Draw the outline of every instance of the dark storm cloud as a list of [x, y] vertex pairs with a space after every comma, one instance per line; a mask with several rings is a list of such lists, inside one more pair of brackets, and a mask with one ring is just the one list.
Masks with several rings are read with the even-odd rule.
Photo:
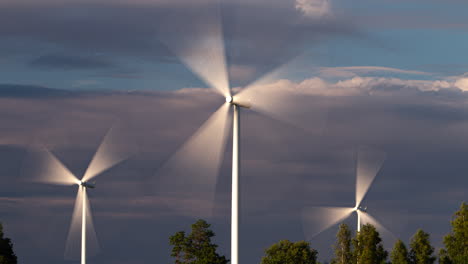
[[[182, 6], [176, 4], [152, 5], [148, 4], [126, 5], [105, 3], [95, 4], [90, 3], [63, 5], [46, 4], [32, 7], [9, 5], [2, 7], [0, 11], [0, 36], [7, 41], [1, 45], [11, 54], [12, 48], [8, 45], [16, 45], [17, 52], [30, 54], [32, 46], [37, 51], [50, 45], [56, 49], [63, 50], [63, 57], [49, 56], [37, 59], [32, 64], [49, 66], [104, 67], [108, 62], [98, 61], [90, 58], [86, 61], [78, 56], [82, 53], [100, 53], [125, 58], [129, 56], [156, 62], [172, 62], [176, 61], [172, 52], [162, 44], [165, 39], [176, 33], [169, 30], [175, 25], [187, 25], [203, 23], [203, 18], [209, 16], [223, 24], [229, 60], [231, 64], [252, 65], [260, 68], [260, 73], [268, 70], [303, 52], [306, 44], [316, 44], [327, 38], [337, 36], [362, 36], [350, 22], [334, 17], [326, 17], [322, 19], [312, 19], [303, 17], [294, 7], [294, 3], [271, 4], [267, 7], [256, 4], [237, 3], [233, 1], [224, 4], [221, 18], [216, 15], [211, 4], [202, 3]], [[176, 34], [175, 38], [186, 41], [186, 36]]]
[[[451, 215], [466, 196], [466, 151], [468, 144], [464, 139], [468, 131], [467, 97], [464, 93], [407, 91], [402, 87], [390, 91], [377, 87], [372, 95], [336, 96], [327, 98], [328, 112], [327, 128], [322, 136], [313, 135], [281, 122], [253, 112], [244, 111], [242, 117], [242, 188], [241, 257], [244, 263], [258, 263], [263, 249], [280, 239], [304, 240], [300, 215], [302, 208], [309, 206], [354, 206], [354, 196], [356, 149], [363, 144], [387, 152], [387, 160], [364, 201], [373, 215], [398, 236], [406, 240], [421, 226], [434, 235], [433, 240], [437, 246], [441, 246], [441, 237], [447, 230]], [[169, 250], [167, 239], [170, 234], [188, 227], [192, 219], [178, 215], [167, 207], [169, 200], [146, 187], [158, 180], [158, 169], [210, 114], [223, 100], [206, 90], [167, 93], [147, 92], [95, 94], [91, 96], [35, 97], [0, 97], [1, 117], [2, 134], [0, 140], [9, 146], [0, 147], [2, 166], [0, 177], [10, 183], [0, 187], [0, 197], [2, 219], [20, 257], [25, 262], [62, 263], [62, 254], [76, 190], [72, 187], [50, 186], [31, 182], [20, 173], [25, 164], [30, 141], [39, 141], [47, 146], [77, 175], [82, 175], [102, 137], [118, 118], [122, 125], [122, 142], [136, 146], [140, 152], [129, 160], [106, 172], [97, 178], [98, 187], [90, 193], [97, 231], [102, 247], [102, 253], [91, 261], [102, 263], [144, 263], [156, 260], [168, 262]], [[223, 254], [229, 254], [229, 232], [230, 148], [228, 144], [217, 186], [215, 217], [211, 219]], [[313, 246], [319, 249], [323, 258], [329, 257], [336, 227], [313, 239]], [[303, 122], [312, 128], [314, 124], [305, 116]], [[47, 233], [47, 244], [37, 234]], [[129, 252], [138, 252], [131, 260], [127, 258]], [[351, 217], [348, 223], [354, 226], [355, 220]]]
[[79, 69], [90, 70], [106, 68], [111, 68], [116, 66], [111, 62], [98, 56], [76, 56], [53, 54], [47, 55], [41, 56], [31, 61], [30, 65], [34, 67], [42, 67], [63, 70]]

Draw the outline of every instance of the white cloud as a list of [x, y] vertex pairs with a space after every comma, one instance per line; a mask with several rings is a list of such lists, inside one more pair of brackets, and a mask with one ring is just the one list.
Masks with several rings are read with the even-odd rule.
[[320, 17], [329, 13], [330, 11], [330, 5], [329, 0], [296, 0], [295, 4], [295, 8], [300, 11], [306, 16], [315, 18]]
[[359, 75], [357, 74], [365, 74], [379, 72], [384, 72], [401, 74], [414, 75], [430, 75], [430, 73], [419, 71], [410, 70], [406, 70], [388, 67], [374, 66], [353, 66], [349, 67], [322, 67], [318, 70], [322, 76], [329, 77], [354, 77]]
[[468, 90], [468, 78], [453, 80], [410, 80], [395, 78], [371, 77], [361, 77], [358, 76], [333, 82], [317, 77], [310, 78], [299, 82], [295, 82], [285, 79], [275, 81], [268, 84], [261, 85], [254, 90], [261, 91], [269, 90], [269, 92], [274, 91], [277, 93], [292, 93], [300, 95], [345, 96], [349, 96], [367, 94], [373, 94], [378, 88], [387, 87], [393, 87], [403, 89], [416, 89], [423, 92], [432, 91], [439, 91], [445, 89], [458, 89], [463, 91]]
[[463, 91], [468, 91], [468, 78], [461, 78], [457, 80], [456, 79], [454, 86]]

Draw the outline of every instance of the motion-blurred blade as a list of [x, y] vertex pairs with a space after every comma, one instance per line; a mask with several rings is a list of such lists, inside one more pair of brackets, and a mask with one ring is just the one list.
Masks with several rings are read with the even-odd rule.
[[353, 208], [333, 207], [310, 207], [303, 210], [302, 214], [303, 222], [303, 227], [305, 235], [307, 240], [311, 240], [315, 236], [336, 224], [348, 217], [353, 211]]
[[129, 158], [134, 152], [131, 148], [131, 145], [124, 142], [118, 135], [118, 128], [112, 127], [105, 136], [88, 167], [81, 181], [88, 181], [95, 177], [106, 170]]
[[387, 241], [390, 239], [396, 239], [396, 236], [390, 231], [381, 224], [374, 218], [368, 213], [367, 212], [365, 213], [361, 213], [361, 223], [362, 225], [369, 224], [373, 225], [381, 234], [382, 237], [388, 239], [384, 239], [382, 240]]
[[301, 90], [298, 84], [280, 77], [284, 75], [284, 68], [288, 68], [291, 64], [286, 64], [275, 70], [249, 85], [235, 95], [236, 101], [246, 102], [252, 105], [252, 109], [258, 111], [278, 120], [311, 132], [318, 134], [322, 133], [326, 125], [328, 104], [325, 97], [309, 95], [305, 92]]
[[79, 180], [73, 175], [65, 165], [61, 162], [48, 150], [44, 147], [39, 147], [31, 150], [28, 154], [24, 161], [21, 174], [26, 179], [32, 179], [36, 181], [41, 182], [62, 185], [71, 185], [78, 184]]
[[158, 173], [160, 180], [157, 187], [158, 194], [162, 196], [168, 207], [180, 214], [189, 216], [206, 217], [211, 215], [216, 186], [217, 177], [223, 158], [230, 121], [228, 114], [229, 108], [229, 104], [226, 103], [217, 110], [199, 129], [163, 166]]
[[82, 227], [82, 219], [83, 205], [85, 205], [86, 219], [86, 253], [87, 257], [93, 256], [97, 254], [99, 250], [99, 246], [97, 238], [94, 227], [89, 201], [87, 195], [86, 190], [81, 187], [79, 187], [76, 199], [70, 227], [67, 239], [65, 251], [65, 258], [74, 260], [76, 259], [80, 259], [81, 255]]
[[356, 175], [357, 173], [356, 186], [356, 208], [360, 205], [366, 194], [369, 188], [383, 164], [387, 155], [383, 152], [366, 148], [360, 148], [358, 154], [357, 168]]
[[[227, 98], [230, 94], [226, 60], [224, 39], [220, 14], [220, 5], [219, 0], [207, 0], [203, 7], [194, 7], [189, 5], [175, 10], [168, 10], [158, 18], [162, 21], [158, 24], [160, 28], [159, 37], [160, 41], [166, 45], [188, 68], [207, 84]], [[178, 19], [183, 16], [185, 19]], [[183, 21], [189, 21], [184, 24]]]

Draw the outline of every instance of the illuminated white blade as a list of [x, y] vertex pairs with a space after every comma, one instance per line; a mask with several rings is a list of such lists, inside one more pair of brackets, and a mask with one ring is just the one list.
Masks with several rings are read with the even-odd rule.
[[360, 148], [358, 154], [357, 168], [356, 175], [356, 208], [360, 205], [366, 194], [370, 186], [374, 180], [385, 160], [386, 156], [384, 152], [373, 150], [366, 148]]
[[396, 239], [396, 236], [390, 231], [381, 224], [374, 218], [368, 213], [367, 212], [365, 213], [360, 213], [361, 219], [361, 223], [362, 225], [369, 224], [373, 225], [381, 234], [382, 237], [388, 237], [386, 238]]
[[183, 215], [209, 217], [212, 213], [217, 177], [223, 158], [230, 121], [228, 114], [230, 104], [226, 103], [219, 108], [198, 130], [163, 166], [158, 173], [160, 180], [157, 187], [158, 194], [162, 195], [170, 208]]
[[298, 92], [298, 85], [295, 83], [286, 79], [280, 79], [283, 74], [284, 68], [288, 68], [291, 64], [286, 64], [266, 75], [248, 86], [235, 95], [236, 101], [243, 102], [252, 105], [252, 109], [268, 115], [276, 119], [312, 132], [321, 133], [325, 127], [327, 116], [327, 104], [325, 98], [308, 95], [304, 93]]
[[307, 240], [311, 239], [315, 236], [336, 224], [340, 222], [346, 218], [354, 211], [353, 208], [339, 207], [310, 207], [303, 210], [302, 215], [304, 232]]
[[[215, 89], [225, 97], [230, 95], [228, 76], [227, 70], [224, 39], [220, 14], [219, 0], [208, 0], [206, 6], [197, 8], [189, 7], [185, 9], [185, 13], [180, 11], [168, 11], [165, 17], [161, 18], [163, 22], [158, 24], [162, 29], [159, 38], [171, 51], [175, 53], [186, 66], [210, 87]], [[190, 21], [187, 23], [181, 23], [180, 16], [185, 16], [184, 21]], [[187, 17], [193, 17], [188, 20]]]
[[130, 149], [131, 145], [124, 142], [122, 138], [117, 135], [118, 132], [116, 127], [112, 127], [105, 136], [102, 142], [97, 150], [84, 175], [81, 181], [88, 181], [95, 177], [106, 170], [114, 166], [130, 157], [134, 152]]
[[99, 246], [93, 223], [89, 201], [87, 196], [86, 189], [79, 187], [76, 199], [70, 227], [66, 243], [65, 254], [65, 258], [74, 260], [80, 258], [81, 254], [82, 228], [82, 220], [83, 204], [85, 205], [86, 219], [86, 254], [88, 257], [93, 256], [97, 254], [99, 250]]
[[35, 180], [36, 181], [60, 185], [71, 185], [78, 184], [79, 180], [73, 175], [65, 165], [61, 162], [48, 150], [44, 147], [35, 148], [29, 152], [23, 164], [22, 173], [23, 177]]

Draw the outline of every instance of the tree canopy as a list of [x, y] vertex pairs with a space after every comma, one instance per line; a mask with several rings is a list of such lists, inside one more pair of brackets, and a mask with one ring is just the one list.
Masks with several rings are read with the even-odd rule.
[[13, 249], [13, 245], [10, 238], [8, 238], [4, 237], [3, 226], [1, 222], [0, 224], [0, 264], [17, 264], [17, 257], [14, 252]]
[[199, 220], [191, 226], [191, 233], [187, 235], [184, 231], [177, 232], [172, 236], [170, 238], [170, 245], [173, 245], [171, 256], [175, 258], [175, 264], [227, 264], [229, 260], [215, 252], [218, 246], [211, 242], [211, 238], [215, 236], [215, 233], [210, 229], [210, 224], [203, 220]]
[[339, 228], [339, 230], [336, 236], [336, 242], [334, 246], [334, 257], [331, 263], [334, 264], [351, 264], [352, 262], [352, 254], [351, 243], [352, 239], [351, 236], [351, 232], [349, 228], [346, 224], [341, 224]]
[[282, 240], [275, 244], [274, 244], [265, 251], [265, 256], [261, 259], [261, 264], [317, 264], [317, 251], [311, 248], [309, 243], [305, 241], [292, 242], [288, 240]]
[[382, 240], [379, 234], [374, 226], [370, 224], [366, 224], [362, 226], [361, 231], [357, 233], [356, 237], [353, 241], [354, 251], [354, 258], [356, 263], [363, 264], [385, 264], [388, 254], [383, 247]]
[[393, 264], [410, 264], [409, 255], [407, 248], [403, 242], [404, 241], [398, 240], [395, 244], [392, 251], [390, 256], [391, 262]]
[[430, 242], [430, 235], [422, 230], [420, 228], [412, 238], [410, 244], [411, 249], [410, 252], [410, 259], [412, 264], [434, 264], [437, 258], [433, 256], [434, 250]]
[[463, 202], [459, 210], [455, 213], [452, 221], [451, 222], [452, 230], [448, 235], [444, 237], [444, 241], [445, 249], [441, 252], [442, 254], [441, 258], [447, 263], [452, 263], [456, 264], [463, 263], [468, 263], [468, 205]]

